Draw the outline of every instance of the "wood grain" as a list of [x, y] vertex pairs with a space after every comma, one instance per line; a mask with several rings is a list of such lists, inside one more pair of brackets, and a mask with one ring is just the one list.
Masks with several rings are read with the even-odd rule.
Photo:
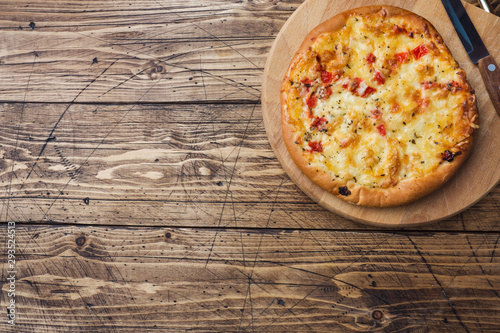
[[[309, 196], [324, 207], [347, 218], [379, 226], [401, 227], [432, 222], [454, 215], [474, 204], [493, 188], [500, 181], [500, 138], [497, 134], [500, 130], [500, 120], [487, 94], [478, 68], [471, 63], [441, 4], [437, 2], [431, 5], [426, 1], [410, 1], [403, 3], [396, 1], [375, 1], [339, 2], [334, 4], [326, 0], [309, 0], [304, 3], [291, 17], [280, 31], [271, 50], [264, 74], [262, 102], [264, 121], [271, 145], [284, 169], [293, 181]], [[282, 80], [290, 62], [307, 33], [320, 23], [340, 12], [357, 7], [375, 4], [384, 4], [402, 7], [426, 18], [441, 32], [446, 43], [466, 72], [469, 82], [475, 87], [480, 113], [480, 128], [476, 137], [473, 152], [470, 157], [450, 181], [433, 193], [415, 202], [403, 206], [387, 208], [372, 208], [352, 205], [323, 190], [302, 173], [292, 160], [283, 141], [281, 126], [281, 118], [279, 92]], [[466, 4], [479, 32], [483, 36], [486, 46], [492, 50], [492, 56], [500, 56], [500, 50], [495, 50], [496, 42], [486, 32], [488, 28], [499, 32], [500, 18]]]
[[[364, 228], [325, 210], [313, 202], [288, 178], [272, 151], [263, 128], [260, 105], [217, 104], [189, 105], [93, 105], [71, 104], [27, 104], [15, 103], [0, 106], [0, 192], [0, 216], [1, 220], [90, 224], [195, 226], [218, 227], [343, 229]], [[481, 202], [468, 211], [429, 228], [436, 230], [500, 230], [499, 186]]]
[[[19, 315], [15, 332], [66, 332], [70, 326], [72, 332], [125, 332], [161, 330], [288, 332], [292, 331], [341, 332], [434, 331], [494, 331], [500, 329], [500, 259], [497, 249], [500, 233], [465, 233], [449, 234], [336, 232], [314, 231], [219, 230], [172, 228], [130, 228], [24, 226], [17, 224], [16, 231], [18, 248], [22, 251], [18, 256], [16, 294]], [[0, 332], [9, 332], [9, 327], [0, 324]], [[6, 307], [6, 298], [0, 298], [0, 306]]]
[[[469, 210], [436, 224], [405, 231], [381, 230], [348, 221], [317, 205], [288, 178], [272, 151], [264, 129], [259, 101], [264, 60], [280, 27], [302, 1], [153, 0], [149, 1], [45, 0], [22, 1], [0, 0], [2, 47], [0, 51], [0, 101], [13, 102], [0, 105], [0, 243], [6, 244], [5, 221], [16, 221], [17, 267], [16, 286], [17, 316], [15, 332], [168, 332], [185, 331], [210, 332], [280, 332], [431, 331], [448, 332], [500, 330], [499, 292], [500, 185]], [[6, 251], [0, 253], [2, 270], [0, 306], [5, 309], [8, 299]], [[13, 332], [4, 319], [0, 320], [0, 332]]]
[[494, 57], [491, 55], [489, 55], [479, 60], [478, 65], [479, 70], [483, 79], [490, 98], [499, 116], [500, 116], [500, 69], [495, 61]]
[[118, 1], [108, 2], [80, 0], [69, 2], [40, 0], [31, 2], [26, 8], [24, 2], [0, 1], [2, 40], [2, 50], [0, 54], [0, 101], [75, 102], [188, 102], [259, 100], [261, 76], [267, 53], [278, 30], [301, 1], [278, 2], [205, 0], [201, 1]]

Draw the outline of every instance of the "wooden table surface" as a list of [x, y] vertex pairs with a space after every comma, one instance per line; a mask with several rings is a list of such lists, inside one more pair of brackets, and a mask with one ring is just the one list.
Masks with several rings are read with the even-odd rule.
[[[0, 158], [2, 271], [0, 304], [4, 309], [15, 299], [15, 327], [8, 324], [5, 312], [0, 321], [0, 332], [148, 332], [152, 331], [247, 332], [289, 332], [408, 331], [469, 332], [500, 331], [500, 185], [468, 210], [438, 223], [409, 229], [381, 229], [352, 222], [327, 211], [303, 194], [284, 172], [271, 149], [263, 125], [260, 101], [263, 70], [268, 52], [280, 28], [303, 0], [271, 1], [185, 0], [102, 1], [0, 0]], [[15, 222], [15, 273], [8, 263], [9, 220]], [[9, 294], [11, 273], [15, 275], [15, 298]]]

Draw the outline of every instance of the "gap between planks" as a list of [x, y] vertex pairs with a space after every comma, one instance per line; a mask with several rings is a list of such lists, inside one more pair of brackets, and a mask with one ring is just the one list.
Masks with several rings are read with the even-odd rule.
[[[207, 230], [215, 232], [232, 231], [243, 233], [251, 233], [274, 234], [298, 232], [356, 233], [371, 233], [376, 232], [380, 234], [397, 234], [419, 236], [430, 236], [438, 234], [451, 234], [455, 235], [464, 234], [470, 235], [499, 234], [500, 236], [500, 231], [486, 230], [451, 230], [441, 229], [429, 230], [422, 227], [416, 228], [401, 228], [397, 229], [387, 228], [379, 228], [360, 225], [360, 228], [337, 229], [333, 228], [267, 228], [257, 227], [253, 228], [235, 227], [230, 226], [226, 227], [197, 226], [161, 225], [150, 225], [144, 224], [140, 225], [108, 224], [76, 223], [53, 222], [49, 224], [45, 221], [41, 222], [32, 221], [28, 222], [19, 221], [15, 221], [16, 226], [35, 228], [48, 228], [69, 227], [86, 228], [90, 227], [99, 228], [128, 229], [180, 229], [203, 230]], [[8, 222], [1, 222], [0, 226], [6, 226]]]
[[111, 105], [109, 106], [118, 105], [229, 105], [233, 104], [242, 105], [249, 105], [253, 106], [262, 104], [260, 99], [253, 100], [247, 99], [225, 100], [216, 101], [210, 100], [178, 101], [146, 101], [126, 102], [128, 101], [120, 102], [108, 102], [88, 101], [75, 102], [40, 101], [29, 102], [21, 101], [15, 101], [1, 100], [0, 98], [0, 103], [13, 104], [21, 104], [60, 105], [104, 105], [102, 106]]

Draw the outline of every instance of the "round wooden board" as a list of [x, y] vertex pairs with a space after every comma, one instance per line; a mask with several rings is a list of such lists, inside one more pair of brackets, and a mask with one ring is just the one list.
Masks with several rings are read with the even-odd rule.
[[[290, 177], [306, 194], [325, 208], [346, 218], [373, 225], [391, 227], [404, 227], [437, 221], [456, 214], [478, 201], [492, 189], [500, 181], [500, 120], [487, 94], [477, 67], [471, 63], [456, 34], [440, 1], [430, 2], [426, 0], [405, 1], [391, 0], [382, 1], [370, 0], [349, 1], [345, 0], [307, 0], [298, 8], [281, 29], [272, 47], [267, 61], [263, 79], [262, 108], [265, 127], [272, 147], [284, 169]], [[476, 137], [473, 151], [469, 158], [449, 182], [433, 193], [415, 202], [402, 206], [386, 208], [375, 208], [356, 206], [341, 200], [317, 186], [304, 175], [293, 162], [284, 144], [282, 136], [279, 91], [282, 79], [293, 56], [308, 32], [325, 20], [341, 12], [358, 7], [383, 4], [400, 7], [414, 12], [430, 21], [440, 33], [462, 68], [466, 71], [468, 80], [476, 91], [480, 116], [480, 128]], [[500, 51], [497, 47], [494, 35], [486, 31], [498, 31], [500, 25], [498, 17], [464, 3], [469, 14], [484, 42], [494, 57], [499, 61]]]

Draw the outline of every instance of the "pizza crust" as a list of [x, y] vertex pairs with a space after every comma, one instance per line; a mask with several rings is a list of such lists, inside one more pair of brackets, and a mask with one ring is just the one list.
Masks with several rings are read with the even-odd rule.
[[445, 49], [451, 54], [439, 34], [429, 21], [411, 12], [400, 8], [385, 6], [370, 6], [358, 8], [341, 13], [317, 26], [307, 36], [294, 57], [284, 78], [280, 93], [283, 137], [291, 157], [295, 163], [309, 179], [326, 191], [335, 195], [341, 199], [357, 205], [377, 207], [387, 207], [405, 204], [416, 200], [434, 191], [451, 178], [467, 158], [471, 150], [478, 122], [478, 114], [474, 91], [465, 79], [466, 89], [470, 94], [463, 106], [464, 116], [474, 125], [470, 130], [469, 137], [456, 145], [460, 147], [461, 154], [454, 157], [452, 162], [443, 161], [432, 173], [427, 174], [420, 178], [415, 178], [399, 181], [396, 186], [385, 188], [372, 188], [358, 185], [349, 180], [347, 186], [350, 192], [349, 196], [339, 195], [339, 187], [346, 185], [344, 181], [333, 179], [327, 171], [318, 171], [317, 167], [309, 165], [301, 148], [295, 142], [296, 133], [293, 125], [289, 122], [287, 110], [287, 94], [285, 86], [290, 77], [293, 67], [305, 54], [318, 35], [328, 32], [333, 32], [342, 28], [350, 16], [354, 14], [363, 15], [369, 15], [377, 13], [384, 13], [386, 18], [404, 15], [406, 22], [411, 22], [412, 26], [420, 27], [432, 39], [440, 42]]

